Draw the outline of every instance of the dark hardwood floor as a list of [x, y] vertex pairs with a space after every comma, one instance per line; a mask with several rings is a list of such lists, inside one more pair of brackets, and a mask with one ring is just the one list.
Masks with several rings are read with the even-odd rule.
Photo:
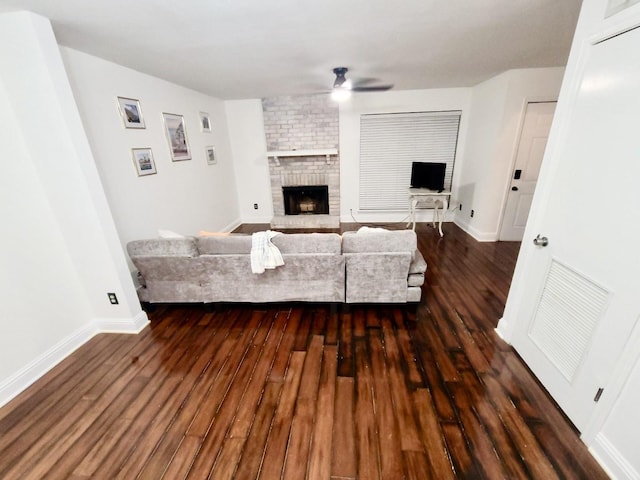
[[[150, 314], [151, 326], [138, 335], [99, 334], [0, 411], [0, 479], [70, 478], [213, 479], [329, 479], [566, 478], [607, 478], [574, 430], [515, 353], [493, 331], [503, 311], [519, 243], [478, 243], [452, 224], [446, 224], [443, 239], [427, 224], [418, 224], [419, 246], [429, 264], [422, 302], [416, 309], [393, 306], [341, 306], [306, 304], [222, 305], [211, 313], [199, 305], [159, 307]], [[248, 233], [263, 226], [254, 225], [239, 229]]]

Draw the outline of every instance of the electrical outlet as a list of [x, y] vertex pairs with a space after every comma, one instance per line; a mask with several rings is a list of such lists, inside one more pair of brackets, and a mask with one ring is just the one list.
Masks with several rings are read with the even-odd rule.
[[473, 208], [470, 212], [470, 217], [474, 217], [474, 211]]
[[254, 210], [258, 210], [259, 206], [258, 208], [258, 203], [254, 203], [253, 206]]
[[115, 305], [119, 304], [117, 297], [115, 293], [109, 292], [111, 293], [107, 293], [109, 300], [111, 304]]

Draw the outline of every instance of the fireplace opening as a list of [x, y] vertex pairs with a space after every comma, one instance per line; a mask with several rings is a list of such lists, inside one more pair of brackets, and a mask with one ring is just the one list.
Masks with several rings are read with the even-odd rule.
[[329, 214], [329, 206], [328, 185], [318, 185], [316, 186], [305, 186], [283, 187], [285, 215], [323, 214]]

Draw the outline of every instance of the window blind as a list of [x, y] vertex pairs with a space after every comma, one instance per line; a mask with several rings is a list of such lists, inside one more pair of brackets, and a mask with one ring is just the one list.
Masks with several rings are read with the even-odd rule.
[[359, 184], [359, 210], [382, 211], [407, 210], [412, 161], [446, 163], [445, 182], [445, 189], [450, 190], [452, 180], [461, 111], [448, 111], [446, 112], [426, 112], [383, 114], [366, 114], [360, 116], [360, 161]]

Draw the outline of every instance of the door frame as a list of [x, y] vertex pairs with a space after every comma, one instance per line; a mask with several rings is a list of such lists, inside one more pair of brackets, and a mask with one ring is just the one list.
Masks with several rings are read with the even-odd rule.
[[[507, 206], [508, 199], [516, 163], [518, 151], [520, 144], [526, 116], [527, 106], [531, 103], [558, 103], [558, 95], [544, 95], [525, 97], [521, 101], [516, 141], [515, 139], [511, 149], [509, 166], [508, 168], [509, 174], [506, 180], [503, 190], [502, 202], [500, 210], [496, 240], [500, 242], [500, 238], [502, 231], [503, 223], [505, 219], [505, 213]], [[553, 120], [552, 123], [550, 131], [553, 129]], [[554, 113], [554, 121], [556, 116]], [[545, 157], [547, 156], [545, 149]], [[536, 189], [537, 191], [537, 182]]]

